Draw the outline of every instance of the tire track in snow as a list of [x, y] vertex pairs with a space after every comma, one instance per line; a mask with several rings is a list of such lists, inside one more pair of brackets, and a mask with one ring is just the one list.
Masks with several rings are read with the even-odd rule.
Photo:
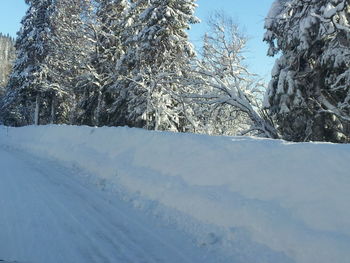
[[[202, 255], [185, 255], [181, 250], [190, 251], [181, 248], [181, 241], [166, 237], [166, 228], [164, 236], [162, 230], [156, 229], [145, 218], [136, 217], [140, 215], [120, 201], [115, 201], [112, 206], [101, 193], [94, 189], [81, 184], [69, 171], [26, 154], [8, 150], [4, 151], [0, 146], [0, 165], [6, 168], [0, 174], [0, 207], [6, 213], [1, 213], [0, 220], [0, 245], [7, 242], [3, 239], [8, 239], [7, 246], [0, 248], [0, 260], [4, 254], [6, 260], [19, 260], [30, 263], [57, 263], [61, 262], [70, 263], [128, 263], [155, 263], [159, 262], [174, 263], [205, 262]], [[200, 249], [193, 246], [194, 251]]]
[[[119, 217], [123, 217], [118, 219], [119, 226], [116, 221], [108, 220], [113, 217], [109, 212], [114, 209], [109, 203], [102, 205], [99, 203], [102, 201], [107, 202], [97, 195], [96, 195], [94, 199], [90, 199], [88, 204], [83, 208], [86, 208], [80, 212], [93, 221], [92, 223], [96, 226], [105, 226], [105, 228], [100, 230], [98, 234], [106, 234], [101, 236], [116, 246], [118, 245], [113, 241], [113, 237], [108, 234], [111, 233], [118, 233], [118, 241], [122, 238], [122, 243], [128, 245], [123, 247], [128, 250], [132, 249], [141, 257], [138, 259], [145, 258], [147, 262], [163, 262], [165, 261], [160, 259], [156, 260], [156, 255], [152, 255], [152, 251], [148, 251], [137, 245], [139, 241], [133, 238], [127, 230], [126, 222], [130, 223], [138, 228], [139, 230], [144, 232], [143, 236], [150, 236], [165, 248], [177, 254], [181, 258], [181, 262], [190, 262], [184, 254], [179, 250], [177, 248], [166, 243], [158, 236], [154, 234], [131, 217], [129, 216], [119, 207], [117, 212]], [[68, 178], [67, 174], [64, 173], [58, 174], [57, 171], [51, 171], [50, 177], [47, 177], [48, 171], [44, 171], [42, 167], [36, 167], [36, 170], [48, 178], [52, 184], [61, 185], [63, 190], [68, 194], [72, 194], [83, 202], [88, 197], [90, 188], [88, 189], [71, 178]], [[75, 209], [68, 210], [60, 200], [51, 195], [53, 197], [59, 202], [62, 208], [65, 208], [68, 214]], [[60, 176], [67, 177], [67, 180], [60, 180]], [[107, 206], [109, 206], [109, 210], [101, 211]], [[80, 224], [79, 218], [74, 219]], [[110, 216], [104, 217], [106, 213]], [[93, 217], [89, 217], [92, 213]], [[69, 180], [70, 184], [67, 183]], [[121, 223], [122, 220], [123, 226]]]

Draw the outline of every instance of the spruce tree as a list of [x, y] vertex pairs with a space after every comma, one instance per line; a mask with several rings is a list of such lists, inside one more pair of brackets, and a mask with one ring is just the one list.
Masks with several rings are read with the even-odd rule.
[[127, 0], [99, 0], [97, 4], [97, 10], [95, 18], [95, 22], [92, 26], [94, 29], [94, 34], [92, 37], [94, 40], [94, 48], [90, 55], [91, 57], [86, 73], [82, 75], [77, 86], [77, 97], [78, 101], [77, 109], [78, 113], [75, 122], [79, 124], [92, 125], [96, 126], [109, 125], [112, 117], [108, 110], [116, 102], [117, 98], [120, 100], [122, 95], [115, 86], [117, 79], [117, 74], [116, 65], [124, 51], [123, 39], [125, 39], [123, 33], [125, 26], [128, 9], [130, 4]]
[[15, 44], [17, 52], [17, 56], [2, 105], [1, 116], [4, 124], [18, 126], [32, 124], [63, 123], [69, 123], [70, 110], [73, 104], [72, 89], [73, 81], [84, 53], [82, 44], [77, 35], [82, 26], [81, 8], [84, 0], [26, 0], [30, 7], [22, 21], [22, 26]]
[[78, 79], [83, 73], [88, 63], [92, 48], [90, 34], [91, 28], [89, 28], [92, 18], [91, 14], [93, 9], [93, 1], [79, 0], [55, 0], [55, 12], [52, 19], [53, 23], [53, 28], [54, 40], [51, 42], [54, 47], [53, 57], [51, 66], [53, 74], [56, 76], [55, 81], [65, 96], [56, 105], [57, 111], [58, 123], [71, 123], [76, 109], [76, 99], [74, 91], [77, 85]]
[[22, 21], [22, 27], [18, 35], [15, 46], [17, 51], [17, 58], [14, 64], [13, 72], [10, 77], [5, 97], [3, 101], [1, 110], [2, 120], [6, 125], [22, 125], [38, 123], [39, 117], [39, 108], [45, 93], [51, 90], [48, 73], [49, 69], [46, 61], [49, 53], [50, 17], [53, 12], [52, 0], [26, 0], [26, 3], [29, 4], [29, 8], [25, 16]]
[[192, 46], [189, 42], [186, 30], [191, 26], [189, 25], [198, 21], [194, 15], [195, 5], [194, 0], [167, 0], [163, 1], [157, 0], [148, 1], [140, 0], [135, 3], [135, 9], [138, 8], [134, 13], [139, 14], [133, 26], [134, 32], [134, 38], [130, 41], [132, 49], [129, 47], [126, 57], [131, 69], [129, 79], [131, 79], [128, 86], [128, 106], [126, 118], [129, 125], [148, 129], [182, 131], [186, 129], [186, 121], [182, 103], [178, 95], [181, 89], [181, 83], [179, 83], [178, 78], [185, 74], [185, 70], [195, 54]]
[[140, 18], [141, 13], [148, 7], [148, 1], [144, 0], [131, 0], [129, 5], [120, 21], [121, 28], [118, 33], [121, 46], [121, 51], [120, 56], [116, 62], [116, 77], [113, 85], [110, 87], [107, 100], [109, 101], [107, 108], [108, 118], [108, 125], [115, 126], [144, 127], [143, 119], [139, 117], [144, 100], [141, 93], [137, 93], [135, 86], [137, 86], [136, 81], [138, 80], [136, 76], [139, 68], [139, 64], [136, 55], [136, 51], [140, 43], [137, 38], [137, 36], [141, 29], [142, 25]]
[[265, 105], [269, 110], [270, 114], [276, 121], [279, 130], [284, 139], [296, 141], [308, 141], [312, 140], [319, 141], [346, 142], [350, 141], [350, 69], [350, 3], [346, 0], [320, 0], [316, 1], [304, 0], [276, 0], [273, 5], [265, 23], [266, 33], [264, 39], [270, 46], [268, 54], [272, 56], [281, 53], [281, 57], [276, 62], [273, 70]]

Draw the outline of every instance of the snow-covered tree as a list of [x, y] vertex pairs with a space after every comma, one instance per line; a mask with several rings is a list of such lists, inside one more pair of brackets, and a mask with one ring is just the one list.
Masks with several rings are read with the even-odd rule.
[[194, 15], [196, 5], [193, 0], [180, 0], [176, 1], [172, 0], [152, 0], [145, 11], [140, 16], [140, 22], [142, 26], [137, 38], [139, 45], [136, 52], [136, 56], [139, 64], [139, 69], [138, 76], [144, 84], [137, 87], [143, 89], [143, 96], [145, 100], [145, 106], [140, 117], [144, 119], [146, 128], [150, 129], [163, 130], [184, 131], [186, 128], [186, 121], [181, 101], [176, 96], [182, 88], [182, 84], [174, 80], [174, 76], [178, 77], [186, 74], [187, 66], [195, 55], [193, 48], [188, 39], [186, 30], [190, 28], [190, 24], [197, 23], [198, 19]]
[[350, 141], [350, 27], [350, 2], [346, 0], [276, 0], [273, 4], [265, 24], [266, 32], [264, 40], [270, 44], [268, 55], [281, 54], [274, 66], [265, 105], [269, 110], [270, 114], [276, 121], [279, 130], [284, 139], [296, 141], [306, 141], [313, 140], [322, 141], [345, 142]]
[[142, 96], [134, 96], [133, 92], [135, 84], [134, 79], [135, 72], [137, 72], [138, 68], [136, 53], [138, 46], [137, 36], [142, 27], [139, 16], [147, 7], [149, 1], [141, 0], [130, 0], [128, 6], [124, 11], [122, 16], [118, 23], [120, 27], [117, 31], [121, 47], [120, 53], [118, 52], [120, 56], [117, 60], [115, 66], [115, 75], [113, 78], [113, 85], [111, 85], [105, 93], [107, 96], [105, 97], [106, 105], [106, 124], [110, 126], [121, 126], [142, 127], [137, 117], [130, 114], [134, 109], [138, 110], [139, 109], [138, 105], [142, 104]]
[[126, 125], [147, 128], [147, 129], [183, 131], [186, 125], [181, 100], [179, 102], [176, 94], [180, 91], [177, 76], [184, 74], [184, 69], [194, 55], [193, 47], [189, 42], [186, 30], [189, 28], [190, 24], [199, 21], [194, 17], [195, 0], [167, 0], [163, 1], [157, 0], [146, 1], [140, 0], [134, 2], [130, 8], [127, 31], [129, 36], [124, 43], [126, 48], [117, 67], [120, 73], [119, 78], [119, 84], [115, 87], [125, 91], [126, 111], [120, 112], [120, 116], [124, 119]]
[[57, 106], [64, 109], [66, 115], [64, 120], [61, 121], [70, 123], [75, 112], [76, 99], [74, 89], [77, 85], [78, 78], [83, 74], [90, 61], [91, 52], [93, 48], [91, 36], [91, 28], [89, 26], [94, 18], [92, 15], [95, 2], [91, 0], [55, 0], [55, 11], [52, 18], [54, 39], [52, 40], [52, 44], [55, 48], [55, 51], [52, 55], [52, 63], [51, 67], [53, 72], [56, 76], [55, 81], [61, 90], [67, 95]]
[[138, 22], [138, 16], [142, 11], [145, 4], [135, 0], [131, 1], [125, 0], [97, 0], [95, 17], [95, 21], [90, 26], [92, 33], [91, 37], [93, 44], [93, 52], [91, 52], [90, 61], [86, 66], [85, 73], [80, 76], [76, 88], [77, 105], [73, 123], [100, 126], [106, 125], [111, 126], [118, 126], [129, 125], [126, 123], [127, 101], [127, 88], [130, 82], [129, 78], [133, 69], [134, 53], [136, 46], [135, 36], [139, 26]]
[[117, 63], [124, 51], [124, 46], [123, 41], [126, 37], [123, 33], [125, 29], [127, 21], [126, 16], [127, 16], [130, 4], [128, 0], [97, 0], [97, 11], [93, 23], [90, 23], [92, 43], [94, 47], [90, 56], [90, 62], [86, 69], [85, 74], [81, 75], [78, 84], [76, 88], [78, 101], [76, 118], [75, 123], [82, 124], [99, 126], [104, 125], [109, 125], [110, 114], [106, 111], [116, 99], [122, 95], [113, 88], [117, 78], [117, 72], [116, 67]]
[[56, 123], [65, 123], [69, 121], [69, 112], [72, 107], [72, 82], [79, 66], [80, 59], [83, 55], [81, 43], [76, 35], [79, 31], [82, 19], [80, 10], [85, 1], [81, 0], [26, 0], [30, 7], [22, 21], [22, 26], [16, 42], [17, 56], [2, 105], [1, 115], [4, 123], [10, 125], [18, 125]]
[[227, 134], [231, 135], [244, 134], [254, 134], [276, 139], [279, 136], [274, 128], [273, 124], [266, 114], [261, 108], [261, 93], [263, 89], [263, 85], [257, 80], [257, 77], [250, 73], [244, 64], [244, 58], [243, 53], [246, 46], [246, 38], [240, 34], [238, 27], [232, 20], [232, 19], [221, 13], [216, 13], [209, 21], [209, 31], [205, 36], [202, 57], [198, 59], [194, 68], [194, 75], [187, 80], [187, 84], [193, 87], [191, 94], [187, 94], [186, 97], [193, 100], [198, 106], [194, 108], [195, 114], [199, 120], [198, 131], [213, 134]]
[[12, 64], [15, 57], [14, 39], [8, 35], [4, 35], [0, 33], [0, 96], [2, 96], [4, 92], [4, 89], [7, 83], [9, 75], [10, 75], [12, 68]]
[[49, 90], [49, 84], [47, 80], [47, 75], [48, 69], [44, 62], [48, 54], [48, 36], [50, 33], [49, 18], [53, 12], [51, 0], [26, 0], [26, 3], [30, 5], [28, 10], [22, 21], [22, 27], [20, 31], [15, 45], [17, 50], [17, 58], [15, 62], [13, 72], [10, 78], [7, 91], [3, 103], [1, 112], [3, 123], [10, 125], [24, 125], [38, 122], [38, 112], [41, 94]]

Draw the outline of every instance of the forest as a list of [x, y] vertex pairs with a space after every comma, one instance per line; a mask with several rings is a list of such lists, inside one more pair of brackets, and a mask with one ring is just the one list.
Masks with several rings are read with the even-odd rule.
[[268, 85], [245, 66], [244, 52], [248, 40], [231, 18], [221, 12], [214, 13], [207, 21], [209, 30], [202, 38], [202, 47], [196, 51], [188, 36], [188, 28], [201, 21], [195, 16], [196, 0], [26, 0], [28, 10], [22, 21], [22, 26], [15, 40], [0, 34], [0, 123], [9, 126], [60, 124], [98, 126], [125, 126], [156, 130], [197, 133], [215, 135], [249, 135], [300, 142], [307, 141], [323, 141], [341, 143], [350, 143], [350, 2], [346, 0], [275, 0], [265, 19], [265, 34], [262, 40], [269, 44], [268, 55], [276, 57], [275, 65], [271, 70], [271, 79]]

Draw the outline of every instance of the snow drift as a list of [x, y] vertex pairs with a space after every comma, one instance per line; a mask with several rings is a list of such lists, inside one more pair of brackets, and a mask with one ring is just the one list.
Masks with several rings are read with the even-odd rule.
[[22, 128], [0, 127], [0, 144], [9, 147], [29, 152], [41, 158], [48, 158], [58, 160], [68, 166], [82, 168], [96, 184], [105, 190], [117, 191], [136, 206], [171, 222], [196, 236], [198, 244], [221, 250], [232, 255], [232, 262], [256, 263], [260, 262], [273, 263], [295, 262], [306, 263], [314, 262], [323, 263], [350, 263], [350, 145], [339, 145], [327, 143], [288, 143], [283, 141], [241, 137], [216, 137], [200, 135], [145, 131], [140, 129], [120, 128], [99, 128], [68, 126], [30, 126]]

